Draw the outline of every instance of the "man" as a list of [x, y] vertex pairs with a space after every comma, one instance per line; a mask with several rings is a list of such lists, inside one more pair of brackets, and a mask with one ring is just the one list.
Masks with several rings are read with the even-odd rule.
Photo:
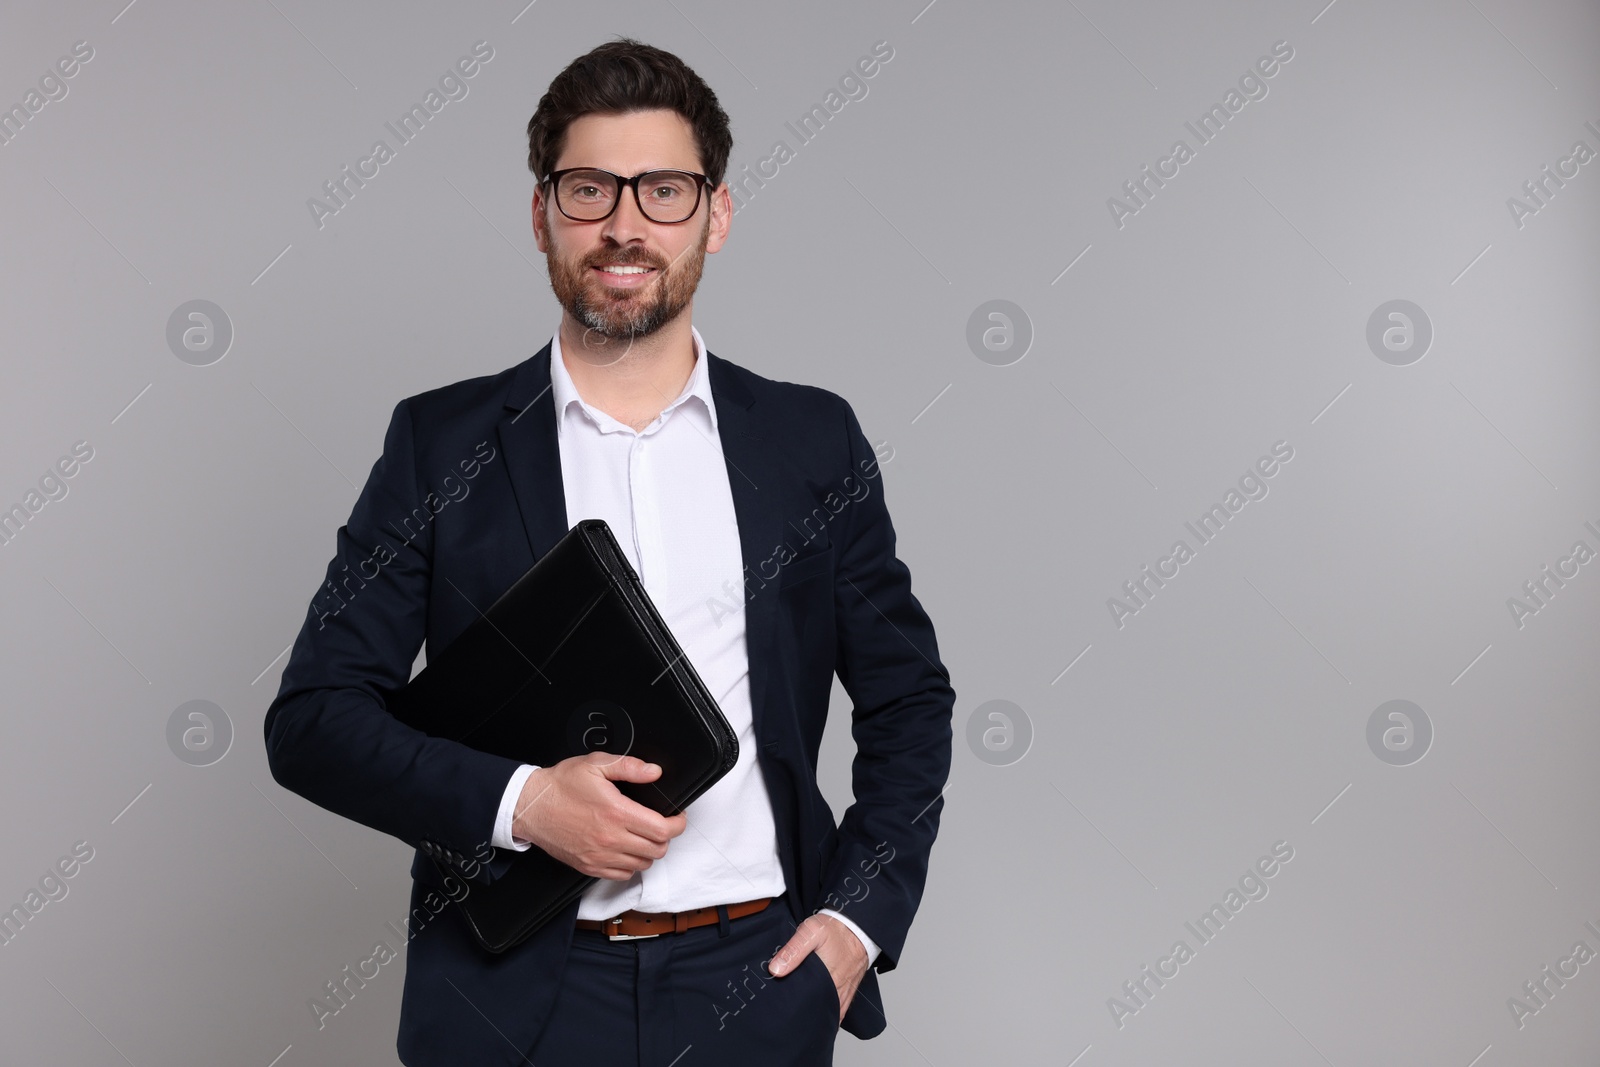
[[[529, 124], [533, 229], [563, 313], [557, 336], [529, 360], [491, 377], [472, 379], [401, 401], [264, 721], [268, 755], [275, 780], [322, 806], [417, 846], [399, 1051], [406, 1064], [828, 1064], [839, 1026], [865, 1039], [886, 1027], [876, 976], [896, 966], [924, 884], [949, 768], [953, 694], [928, 620], [897, 557], [876, 455], [846, 401], [823, 389], [770, 381], [708, 352], [690, 317], [705, 255], [725, 244], [733, 209], [723, 177], [732, 142], [727, 117], [704, 82], [672, 54], [623, 38], [577, 59], [554, 80]], [[740, 738], [738, 764], [684, 812], [668, 819], [624, 797], [614, 781], [650, 782], [660, 768], [598, 751], [536, 768], [413, 731], [385, 711], [385, 696], [408, 681], [418, 647], [439, 652], [578, 520], [603, 517]], [[535, 846], [600, 881], [525, 942], [499, 955], [483, 952], [449, 903], [496, 879], [519, 851]], [[852, 700], [854, 802], [837, 825], [816, 784], [816, 762], [835, 671]]]

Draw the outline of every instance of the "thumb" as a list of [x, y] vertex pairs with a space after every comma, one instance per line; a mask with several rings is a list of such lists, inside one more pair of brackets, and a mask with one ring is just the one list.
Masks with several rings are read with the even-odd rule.
[[600, 764], [600, 771], [606, 779], [615, 781], [646, 782], [655, 780], [661, 773], [660, 765], [647, 762], [633, 756], [621, 756]]
[[781, 978], [796, 967], [806, 954], [795, 942], [792, 937], [779, 952], [775, 953], [768, 963], [768, 970], [771, 975]]
[[774, 954], [768, 965], [769, 974], [781, 977], [797, 967], [803, 959], [813, 951], [818, 940], [817, 932], [814, 927], [809, 929], [802, 924], [778, 952]]

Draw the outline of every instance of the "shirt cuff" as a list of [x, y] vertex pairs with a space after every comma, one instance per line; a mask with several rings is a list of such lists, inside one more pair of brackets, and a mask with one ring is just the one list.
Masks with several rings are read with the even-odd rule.
[[878, 945], [855, 923], [839, 912], [832, 909], [818, 909], [818, 914], [828, 915], [836, 919], [848, 928], [862, 943], [867, 953], [869, 969], [881, 951]]
[[512, 837], [512, 829], [516, 812], [516, 805], [527, 779], [537, 767], [533, 765], [523, 764], [512, 775], [503, 794], [492, 833], [491, 843], [494, 847], [526, 852], [532, 843]]

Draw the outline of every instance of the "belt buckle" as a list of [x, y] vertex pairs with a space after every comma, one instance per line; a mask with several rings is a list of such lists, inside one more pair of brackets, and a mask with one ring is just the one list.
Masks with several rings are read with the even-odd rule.
[[[661, 933], [652, 933], [640, 935], [632, 935], [607, 931], [606, 934], [608, 940], [614, 941], [652, 938], [661, 936]], [[620, 926], [622, 919], [618, 917], [609, 921], [614, 925]]]

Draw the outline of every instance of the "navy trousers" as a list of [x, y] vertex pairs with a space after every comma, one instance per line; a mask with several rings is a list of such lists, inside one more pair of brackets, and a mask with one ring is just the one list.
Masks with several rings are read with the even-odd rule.
[[813, 951], [797, 968], [779, 979], [767, 973], [767, 963], [793, 933], [798, 922], [781, 896], [759, 913], [652, 938], [611, 941], [600, 931], [576, 930], [562, 984], [549, 1021], [529, 1056], [535, 1067], [745, 1067], [831, 1067], [839, 1022], [839, 998], [825, 964]]

